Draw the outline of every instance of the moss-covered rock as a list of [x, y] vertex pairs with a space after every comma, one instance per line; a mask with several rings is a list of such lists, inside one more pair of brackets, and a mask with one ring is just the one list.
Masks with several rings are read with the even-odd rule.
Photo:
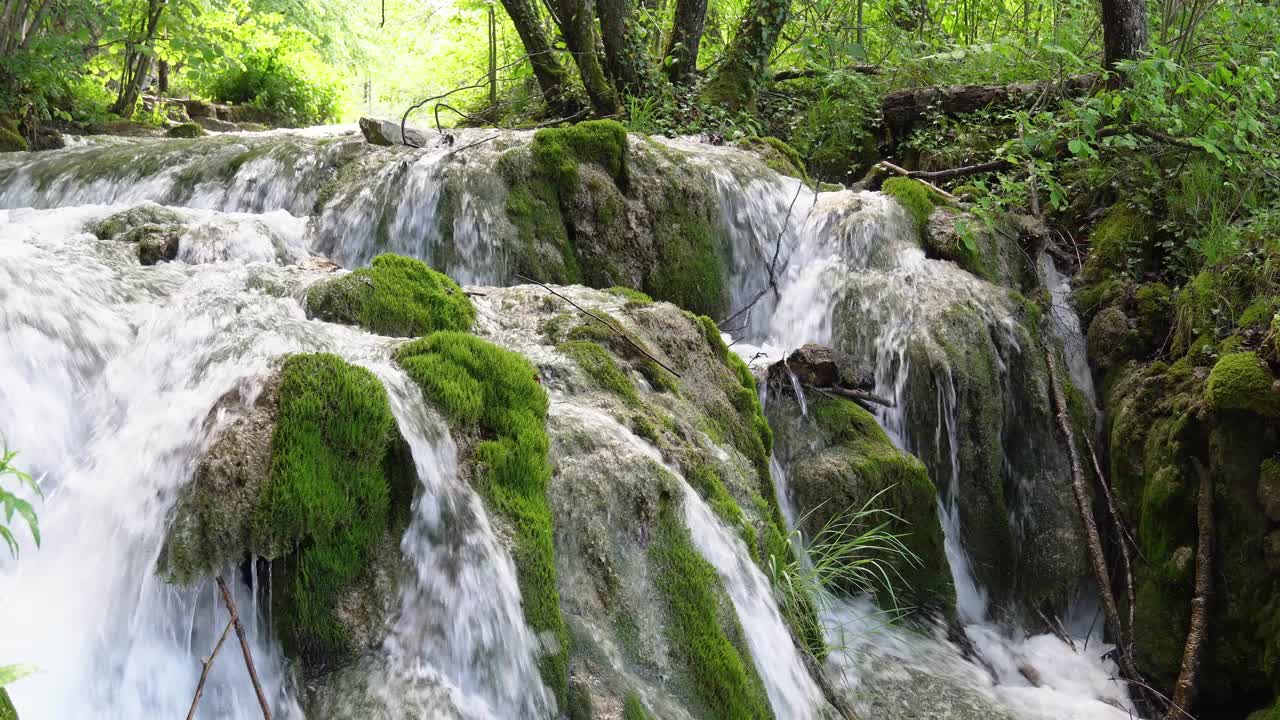
[[[270, 562], [272, 617], [288, 654], [301, 660], [307, 673], [330, 672], [380, 644], [394, 608], [395, 590], [402, 568], [397, 542], [407, 523], [417, 476], [407, 448], [398, 432], [384, 388], [374, 375], [331, 354], [289, 356], [276, 379], [269, 380], [252, 408], [220, 434], [197, 466], [196, 476], [178, 501], [160, 559], [159, 570], [172, 581], [187, 584], [254, 557]], [[240, 403], [238, 396], [224, 398], [223, 407]], [[258, 572], [250, 563], [245, 572]]]
[[935, 205], [932, 193], [924, 184], [917, 180], [903, 177], [895, 177], [885, 180], [881, 187], [881, 191], [893, 198], [905, 209], [916, 225], [921, 231], [925, 228], [934, 209]]
[[1125, 312], [1120, 307], [1112, 305], [1095, 315], [1089, 325], [1087, 335], [1087, 345], [1090, 359], [1097, 367], [1104, 368], [1114, 367], [1128, 360], [1133, 354], [1136, 342], [1135, 333]]
[[[802, 418], [795, 400], [785, 394], [771, 398], [768, 407], [774, 427], [779, 428], [778, 458], [786, 467], [792, 501], [802, 520], [801, 529], [809, 539], [835, 547], [882, 522], [888, 522], [888, 530], [898, 535], [917, 559], [881, 557], [903, 580], [893, 588], [880, 588], [884, 607], [897, 606], [949, 611], [956, 600], [937, 512], [938, 495], [923, 463], [914, 457], [895, 448], [871, 414], [850, 400], [813, 397], [809, 405], [810, 418]], [[865, 523], [848, 522], [863, 508], [874, 508], [890, 514], [868, 516]], [[863, 588], [837, 587], [842, 590], [858, 592]], [[837, 564], [846, 558], [833, 558]]]
[[510, 149], [500, 157], [497, 168], [507, 185], [506, 216], [515, 229], [511, 263], [513, 272], [544, 282], [583, 283], [597, 287], [624, 285], [703, 314], [725, 315], [729, 301], [725, 277], [728, 244], [718, 228], [719, 208], [711, 181], [679, 153], [650, 141], [632, 141], [613, 123], [581, 129], [585, 123], [571, 128], [540, 130], [529, 146]]
[[194, 138], [202, 136], [206, 134], [204, 129], [198, 124], [189, 122], [178, 124], [168, 129], [165, 133], [167, 137], [174, 138]]
[[87, 230], [102, 240], [119, 238], [130, 231], [143, 226], [150, 225], [164, 227], [184, 224], [184, 217], [176, 211], [156, 204], [145, 203], [113, 214], [90, 225]]
[[0, 152], [20, 152], [29, 150], [27, 141], [19, 134], [15, 130], [4, 127], [0, 127]]
[[789, 145], [776, 137], [768, 136], [763, 137], [752, 136], [738, 141], [738, 146], [752, 151], [760, 156], [766, 167], [780, 174], [798, 179], [808, 184], [813, 182], [805, 168], [805, 164], [799, 153]]
[[1153, 258], [1151, 242], [1153, 235], [1150, 212], [1126, 203], [1117, 203], [1099, 220], [1090, 233], [1090, 252], [1082, 271], [1082, 276], [1086, 284], [1092, 284], [1106, 279], [1113, 274], [1132, 274], [1142, 271]]
[[494, 510], [512, 524], [515, 533], [512, 549], [521, 590], [521, 600], [527, 622], [536, 632], [552, 634], [557, 650], [546, 655], [542, 663], [543, 679], [563, 703], [567, 690], [568, 638], [560, 608], [552, 534], [552, 521], [546, 493], [550, 469], [547, 459], [548, 441], [545, 426], [548, 399], [533, 367], [522, 357], [479, 338], [458, 332], [440, 331], [404, 345], [396, 351], [396, 360], [458, 431], [475, 435], [474, 457], [484, 471], [472, 482]]
[[139, 260], [142, 265], [151, 265], [176, 259], [180, 246], [180, 240], [185, 231], [185, 226], [178, 224], [145, 224], [128, 230], [117, 236], [118, 241], [136, 243]]
[[1259, 469], [1259, 479], [1257, 497], [1270, 521], [1280, 523], [1280, 460], [1273, 458], [1266, 458]]
[[671, 643], [678, 660], [687, 667], [702, 710], [699, 716], [728, 720], [773, 718], [772, 710], [746, 646], [746, 641], [733, 609], [725, 597], [715, 570], [695, 549], [676, 504], [667, 499], [660, 505], [655, 542], [650, 545], [649, 556], [658, 588], [664, 600]]
[[312, 285], [307, 292], [307, 307], [311, 316], [325, 321], [357, 325], [379, 334], [415, 338], [439, 330], [466, 331], [474, 321], [474, 310], [469, 299], [458, 285], [446, 275], [435, 271], [419, 260], [390, 254], [375, 257], [370, 266]]
[[1222, 356], [1214, 366], [1209, 376], [1206, 390], [1208, 399], [1212, 406], [1221, 410], [1243, 410], [1271, 417], [1280, 417], [1280, 388], [1275, 387], [1276, 379], [1269, 366], [1255, 352], [1238, 352]]

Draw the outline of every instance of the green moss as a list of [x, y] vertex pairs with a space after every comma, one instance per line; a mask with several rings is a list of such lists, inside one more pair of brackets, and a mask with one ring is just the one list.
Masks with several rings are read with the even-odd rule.
[[755, 527], [748, 521], [741, 508], [729, 493], [725, 486], [718, 470], [710, 463], [702, 462], [685, 469], [685, 475], [688, 482], [708, 503], [716, 513], [732, 527], [737, 528], [754, 560], [759, 562], [760, 558]]
[[1168, 286], [1158, 281], [1141, 285], [1134, 294], [1139, 332], [1148, 347], [1161, 345], [1168, 334], [1171, 325], [1170, 318], [1172, 303], [1172, 292]]
[[205, 135], [204, 129], [200, 126], [194, 123], [183, 123], [170, 128], [166, 133], [167, 136], [173, 138], [195, 138]]
[[641, 406], [640, 398], [632, 381], [619, 367], [607, 350], [594, 342], [579, 340], [572, 340], [556, 346], [560, 352], [574, 359], [583, 370], [602, 388], [616, 394], [630, 406]]
[[0, 152], [17, 152], [26, 151], [29, 149], [27, 141], [19, 134], [12, 129], [0, 127]]
[[652, 720], [652, 717], [646, 709], [641, 699], [636, 693], [632, 692], [627, 695], [624, 701], [623, 708], [623, 720]]
[[567, 715], [570, 720], [593, 720], [595, 714], [591, 695], [584, 683], [578, 680], [574, 680], [568, 685]]
[[662, 392], [679, 393], [679, 381], [675, 376], [652, 360], [644, 359], [636, 368], [649, 383], [655, 391]]
[[339, 593], [358, 577], [388, 527], [394, 483], [386, 464], [388, 453], [398, 435], [385, 390], [373, 374], [329, 354], [291, 355], [282, 366], [277, 424], [271, 439], [271, 464], [255, 519], [256, 545], [283, 553], [289, 581], [274, 593], [275, 617], [286, 646], [307, 656], [343, 655], [349, 638], [333, 613]]
[[643, 306], [652, 304], [653, 300], [650, 296], [643, 292], [627, 287], [616, 286], [608, 288], [607, 292], [623, 298], [627, 300], [629, 305]]
[[1087, 284], [1098, 282], [1116, 274], [1131, 275], [1146, 268], [1151, 259], [1151, 238], [1153, 230], [1149, 213], [1140, 208], [1124, 203], [1116, 203], [1094, 227], [1090, 235], [1090, 252], [1081, 273]]
[[446, 275], [435, 271], [419, 260], [391, 254], [375, 257], [370, 266], [314, 285], [307, 291], [307, 306], [313, 317], [332, 322], [357, 325], [379, 334], [404, 337], [415, 337], [439, 330], [468, 330], [476, 316], [470, 300], [456, 283]]
[[1257, 328], [1264, 329], [1269, 328], [1276, 315], [1277, 310], [1280, 305], [1275, 297], [1261, 297], [1250, 304], [1240, 315], [1237, 321], [1237, 328]]
[[740, 140], [736, 143], [741, 147], [758, 153], [766, 166], [779, 174], [799, 179], [807, 184], [813, 183], [805, 168], [805, 164], [799, 153], [789, 145], [776, 137], [768, 136], [764, 137], [752, 136]]
[[916, 224], [917, 228], [924, 229], [934, 208], [934, 201], [930, 190], [920, 182], [910, 178], [896, 177], [885, 180], [881, 187], [881, 191], [897, 200], [907, 211]]
[[738, 720], [773, 717], [763, 688], [742, 638], [742, 631], [724, 593], [715, 569], [704, 560], [693, 545], [678, 508], [671, 500], [665, 500], [659, 511], [657, 534], [649, 549], [649, 558], [666, 610], [667, 631], [674, 659], [686, 667], [692, 679], [693, 690], [702, 707], [698, 717]]
[[628, 137], [625, 127], [613, 120], [594, 120], [563, 128], [547, 128], [536, 131], [531, 146], [533, 159], [540, 172], [563, 190], [575, 188], [579, 180], [578, 165], [583, 162], [593, 162], [605, 169], [624, 190], [627, 182]]
[[717, 357], [726, 363], [730, 352], [728, 347], [724, 341], [718, 325], [709, 317], [705, 315], [698, 316], [687, 312], [688, 317], [696, 322], [703, 336]]
[[399, 347], [394, 358], [457, 429], [481, 434], [473, 452], [482, 470], [473, 482], [492, 508], [511, 524], [514, 534], [512, 550], [521, 589], [522, 604], [526, 620], [535, 631], [552, 633], [559, 649], [542, 660], [542, 676], [563, 703], [566, 694], [568, 637], [561, 611], [557, 587], [551, 512], [545, 491], [551, 472], [547, 457], [549, 443], [545, 428], [548, 399], [533, 367], [524, 358], [471, 335], [455, 332], [438, 332]]
[[604, 345], [610, 345], [620, 339], [614, 330], [593, 319], [590, 319], [570, 329], [567, 338], [572, 341], [581, 341], [597, 343]]
[[668, 197], [670, 204], [654, 231], [660, 249], [654, 271], [646, 278], [644, 290], [650, 295], [696, 313], [722, 315], [727, 313], [728, 295], [724, 274], [724, 265], [716, 239], [716, 230], [707, 214], [694, 207], [685, 196]]
[[1244, 410], [1272, 417], [1280, 417], [1280, 393], [1273, 391], [1275, 376], [1265, 362], [1255, 352], [1240, 352], [1223, 355], [1210, 372], [1206, 389], [1209, 401], [1216, 408], [1222, 410]]

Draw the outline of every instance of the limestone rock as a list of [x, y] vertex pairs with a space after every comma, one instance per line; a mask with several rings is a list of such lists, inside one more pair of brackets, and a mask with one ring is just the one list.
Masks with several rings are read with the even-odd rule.
[[133, 229], [119, 236], [119, 240], [138, 244], [138, 256], [142, 265], [154, 265], [160, 262], [173, 261], [177, 256], [181, 237], [185, 231], [185, 226], [174, 224], [147, 224]]
[[238, 130], [238, 126], [234, 123], [224, 121], [214, 117], [203, 116], [192, 119], [192, 121], [207, 131], [218, 132], [228, 132]]
[[406, 136], [412, 145], [420, 147], [424, 146], [427, 141], [425, 135], [418, 131], [411, 128], [406, 128], [402, 136], [399, 123], [372, 118], [362, 117], [359, 121], [359, 127], [367, 142], [376, 145], [387, 146], [404, 145]]
[[113, 214], [89, 226], [88, 230], [102, 240], [120, 239], [125, 233], [145, 225], [156, 225], [160, 226], [180, 224], [184, 222], [184, 216], [171, 209], [151, 203], [145, 203]]
[[789, 386], [788, 370], [798, 378], [802, 384], [820, 387], [839, 387], [862, 390], [871, 390], [875, 383], [874, 375], [871, 369], [856, 362], [853, 357], [824, 346], [810, 343], [802, 346], [786, 357], [785, 361], [771, 365], [768, 371], [769, 384], [784, 383]]

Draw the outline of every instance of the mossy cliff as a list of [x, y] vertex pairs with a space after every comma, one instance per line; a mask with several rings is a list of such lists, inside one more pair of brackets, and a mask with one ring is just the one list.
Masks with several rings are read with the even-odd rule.
[[1198, 674], [1199, 698], [1191, 712], [1201, 717], [1241, 718], [1274, 705], [1280, 680], [1280, 478], [1276, 471], [1280, 448], [1280, 384], [1276, 382], [1275, 299], [1280, 290], [1274, 278], [1280, 258], [1274, 239], [1244, 236], [1236, 249], [1190, 272], [1170, 259], [1173, 244], [1156, 214], [1122, 202], [1109, 209], [1091, 230], [1089, 251], [1072, 298], [1089, 327], [1090, 361], [1105, 390], [1109, 470], [1119, 509], [1137, 542], [1141, 560], [1135, 564], [1137, 660], [1156, 687], [1170, 688], [1180, 669], [1189, 621], [1198, 546], [1197, 495], [1203, 477], [1213, 480], [1213, 569], [1207, 639]]
[[717, 203], [711, 181], [679, 152], [642, 137], [629, 137], [622, 126], [612, 121], [590, 121], [570, 127], [538, 130], [529, 146], [509, 149], [498, 160], [498, 171], [507, 184], [506, 215], [517, 231], [511, 262], [513, 272], [542, 281], [557, 283], [583, 283], [594, 287], [629, 286], [698, 313], [722, 316], [727, 313], [729, 300], [725, 274], [729, 263], [729, 246], [719, 229]]
[[[750, 370], [727, 350], [712, 322], [632, 291], [597, 291], [579, 287], [555, 289], [600, 318], [591, 318], [540, 288], [527, 286], [491, 291], [477, 303], [476, 333], [521, 353], [535, 364], [537, 378], [552, 400], [547, 415], [551, 469], [547, 490], [554, 538], [556, 581], [569, 635], [569, 717], [614, 717], [633, 707], [637, 696], [652, 717], [771, 718], [758, 669], [717, 572], [700, 557], [685, 524], [688, 486], [742, 543], [744, 552], [766, 575], [771, 556], [786, 561], [789, 550], [767, 465], [772, 438], [763, 419]], [[785, 615], [798, 647], [821, 658], [824, 654], [816, 616]]]
[[800, 528], [808, 539], [817, 539], [826, 527], [841, 528], [841, 537], [823, 539], [839, 543], [871, 527], [834, 525], [869, 505], [888, 509], [894, 516], [870, 518], [873, 525], [888, 520], [888, 530], [901, 536], [905, 546], [919, 559], [916, 563], [903, 558], [885, 558], [902, 580], [893, 597], [880, 597], [886, 607], [896, 606], [948, 611], [954, 606], [955, 595], [937, 513], [937, 491], [920, 460], [895, 448], [872, 415], [850, 400], [812, 396], [809, 401], [809, 416], [804, 417], [789, 388], [771, 388], [768, 411], [779, 441], [775, 451], [786, 472], [791, 499], [797, 514], [804, 518]]

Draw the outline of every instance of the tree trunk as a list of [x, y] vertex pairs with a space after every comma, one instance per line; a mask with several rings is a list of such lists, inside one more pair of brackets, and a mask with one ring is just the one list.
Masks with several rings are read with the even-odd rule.
[[744, 11], [737, 31], [723, 55], [723, 61], [703, 92], [707, 99], [730, 110], [754, 108], [758, 91], [765, 81], [769, 60], [781, 31], [788, 19], [790, 0], [752, 0]]
[[145, 25], [145, 33], [143, 37], [130, 42], [124, 56], [124, 65], [121, 86], [116, 103], [112, 106], [111, 111], [123, 117], [130, 117], [141, 93], [142, 84], [150, 73], [152, 59], [154, 52], [153, 44], [167, 0], [148, 0], [148, 7]]
[[618, 114], [620, 108], [616, 93], [606, 75], [597, 50], [598, 43], [595, 28], [594, 0], [546, 0], [556, 18], [557, 24], [568, 48], [574, 57], [591, 104], [598, 115], [607, 116]]
[[[1115, 73], [1116, 63], [1137, 58], [1145, 51], [1148, 37], [1146, 0], [1102, 0], [1102, 16], [1104, 51], [1104, 69]], [[1112, 85], [1123, 84], [1118, 76], [1110, 80]]]
[[606, 59], [606, 69], [616, 88], [626, 96], [643, 97], [653, 94], [659, 85], [658, 77], [641, 37], [640, 28], [642, 23], [632, 0], [597, 0], [601, 30]]
[[162, 60], [158, 62], [157, 73], [157, 90], [159, 94], [166, 95], [169, 91], [169, 65], [167, 61]]
[[1191, 604], [1190, 623], [1184, 646], [1184, 652], [1166, 720], [1179, 720], [1183, 717], [1188, 717], [1198, 691], [1198, 675], [1204, 648], [1208, 638], [1209, 612], [1209, 599], [1212, 592], [1214, 516], [1213, 509], [1213, 480], [1209, 473], [1198, 460], [1192, 460], [1199, 479], [1199, 490], [1197, 506], [1198, 541], [1194, 581], [1194, 594]]
[[502, 0], [503, 5], [521, 39], [545, 101], [554, 114], [567, 117], [577, 111], [577, 100], [570, 88], [568, 74], [555, 55], [548, 34], [540, 22], [536, 8], [530, 0]]
[[1062, 96], [1074, 96], [1088, 91], [1097, 82], [1097, 74], [1070, 76], [1061, 80], [996, 85], [965, 85], [910, 88], [887, 93], [882, 103], [882, 112], [885, 128], [894, 139], [901, 139], [910, 133], [914, 126], [929, 114], [935, 112], [958, 114], [972, 112], [991, 106], [1012, 106], [1030, 104], [1047, 92]]
[[664, 52], [664, 63], [666, 72], [671, 82], [679, 84], [689, 84], [693, 79], [697, 69], [700, 43], [704, 31], [707, 9], [707, 0], [677, 0], [673, 18], [670, 40]]

